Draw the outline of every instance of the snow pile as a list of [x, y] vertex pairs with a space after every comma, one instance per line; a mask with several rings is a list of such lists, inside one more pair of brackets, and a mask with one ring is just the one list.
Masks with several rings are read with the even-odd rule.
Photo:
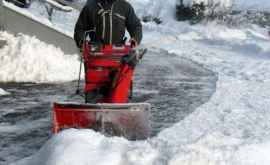
[[[22, 165], [26, 164], [29, 165], [44, 164], [44, 163], [48, 165], [71, 164], [81, 165], [86, 164], [91, 164], [94, 162], [98, 165], [104, 165], [109, 164], [113, 165], [118, 164], [135, 164], [145, 165], [154, 163], [152, 158], [156, 156], [156, 152], [152, 150], [146, 142], [137, 142], [135, 145], [128, 141], [122, 138], [114, 137], [116, 138], [107, 138], [93, 131], [89, 130], [79, 130], [71, 129], [63, 132], [52, 138], [37, 154], [33, 159], [28, 158], [17, 164]], [[146, 156], [143, 158], [138, 158], [144, 154]]]
[[4, 90], [0, 88], [0, 96], [6, 95], [10, 94]]
[[16, 37], [5, 32], [0, 32], [0, 39], [7, 40], [7, 45], [2, 48], [0, 52], [0, 82], [49, 82], [68, 81], [75, 80], [77, 77], [79, 65], [78, 57], [75, 55], [66, 55], [58, 48], [53, 47], [55, 46], [45, 44], [34, 37], [29, 37], [21, 34], [16, 36]]
[[[170, 165], [185, 164], [212, 164], [217, 165], [221, 164], [228, 165], [235, 164], [240, 165], [269, 164], [269, 158], [270, 150], [269, 146], [270, 142], [269, 138], [270, 134], [269, 130], [270, 126], [268, 119], [270, 115], [268, 108], [270, 105], [269, 98], [266, 96], [270, 94], [270, 85], [266, 84], [251, 83], [237, 80], [226, 80], [220, 80], [217, 87], [217, 91], [209, 102], [201, 107], [194, 113], [183, 121], [171, 128], [163, 132], [159, 136], [160, 139], [165, 140], [170, 138], [169, 145], [173, 147], [174, 155], [170, 160]], [[172, 130], [178, 130], [173, 133]]]

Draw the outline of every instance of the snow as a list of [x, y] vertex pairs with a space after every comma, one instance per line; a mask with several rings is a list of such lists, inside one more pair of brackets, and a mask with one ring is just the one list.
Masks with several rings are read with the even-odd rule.
[[269, 10], [270, 6], [269, 0], [183, 0], [185, 5], [189, 5], [191, 4], [204, 2], [202, 3], [209, 5], [209, 4], [213, 5], [217, 5], [220, 9], [227, 9], [232, 7], [233, 9], [248, 10], [265, 10], [265, 11]]
[[270, 5], [269, 0], [235, 0], [234, 3], [235, 8], [239, 9], [239, 8], [243, 10], [247, 9], [252, 10], [258, 10], [269, 11], [270, 7]]
[[0, 52], [0, 82], [35, 82], [39, 83], [58, 82], [75, 80], [79, 76], [77, 76], [79, 68], [79, 58], [75, 55], [65, 55], [60, 49], [53, 46], [40, 41], [34, 37], [31, 37], [20, 34], [16, 36], [11, 35], [5, 32], [0, 32], [0, 38], [7, 41], [7, 45], [2, 48]]
[[174, 18], [175, 5], [177, 1], [177, 0], [164, 1], [162, 0], [129, 0], [129, 1], [135, 8], [137, 14], [138, 12], [138, 16], [140, 17], [144, 16], [148, 16], [148, 15], [161, 18], [165, 18], [169, 20]]
[[[57, 31], [71, 37], [73, 36], [73, 31], [70, 29], [73, 28], [75, 26], [75, 22], [72, 20], [69, 19], [71, 18], [75, 19], [78, 15], [78, 11], [74, 10], [73, 11], [68, 13], [64, 16], [63, 12], [59, 12], [55, 11], [56, 14], [58, 19], [61, 19], [59, 20], [54, 20], [53, 18], [52, 22], [48, 20], [48, 17], [45, 6], [44, 5], [39, 3], [40, 2], [33, 2], [30, 7], [30, 9], [21, 8], [16, 6], [11, 3], [4, 1], [3, 0], [3, 5], [12, 9], [18, 12], [23, 15], [27, 16], [27, 17], [32, 19], [43, 24], [45, 26], [52, 28]], [[70, 24], [66, 23], [69, 22]]]
[[0, 96], [6, 95], [10, 94], [1, 88], [0, 89]]
[[[53, 140], [47, 142], [46, 146], [41, 149], [34, 161], [30, 162], [29, 163], [27, 158], [18, 164], [24, 164], [33, 165], [38, 163], [42, 165], [45, 161], [48, 164], [56, 164], [60, 165], [69, 164], [91, 164], [94, 162], [100, 165], [106, 165], [109, 161], [111, 165], [112, 164], [120, 164], [129, 161], [129, 163], [138, 163], [141, 165], [152, 164], [153, 160], [152, 158], [157, 156], [157, 153], [148, 146], [150, 145], [144, 142], [139, 142], [134, 145], [130, 145], [130, 142], [125, 139], [117, 137], [111, 138], [107, 138], [93, 131], [89, 130], [79, 130], [72, 129], [65, 131], [57, 136], [53, 137]], [[147, 157], [142, 158], [138, 159], [137, 155], [147, 155]], [[80, 153], [78, 155], [73, 153]], [[122, 156], [124, 153], [125, 157]], [[95, 140], [91, 141], [90, 139]]]
[[27, 11], [29, 15], [31, 15], [31, 17], [36, 17], [42, 20], [41, 22], [48, 24], [51, 27], [71, 37], [73, 37], [73, 32], [77, 18], [78, 18], [79, 13], [77, 10], [73, 10], [70, 12], [64, 12], [56, 10], [53, 10], [53, 14], [52, 19], [50, 22], [48, 19], [48, 14], [45, 7], [43, 3], [41, 3], [34, 1], [31, 5], [29, 9], [26, 11], [23, 11], [26, 13]]
[[[190, 165], [203, 164], [224, 165], [236, 164], [240, 165], [269, 164], [269, 158], [267, 157], [270, 153], [270, 131], [269, 112], [270, 100], [268, 96], [270, 95], [270, 64], [269, 58], [270, 50], [269, 45], [267, 45], [270, 41], [266, 35], [266, 31], [257, 27], [241, 29], [235, 29], [213, 24], [191, 26], [185, 23], [167, 22], [162, 25], [144, 24], [145, 36], [143, 43], [149, 47], [156, 48], [161, 48], [197, 62], [218, 73], [219, 77], [216, 92], [208, 102], [200, 107], [192, 114], [176, 124], [174, 126], [163, 131], [156, 136], [145, 141], [128, 141], [122, 138], [108, 138], [98, 133], [88, 130], [77, 130], [73, 129], [65, 131], [52, 138], [37, 154], [18, 163], [19, 164], [46, 164], [50, 165], [61, 164], [90, 164], [93, 162], [98, 165], [108, 164], [117, 165], [123, 164], [132, 165], [136, 164], [141, 165], [160, 164], [179, 165], [177, 164]], [[176, 34], [174, 28], [181, 29]], [[250, 47], [251, 52], [245, 49]]]
[[[191, 115], [171, 128], [160, 133], [158, 137], [162, 141], [166, 141], [166, 145], [169, 144], [173, 157], [169, 159], [169, 164], [173, 165], [182, 164], [265, 164], [269, 164], [269, 161], [264, 162], [266, 155], [270, 155], [269, 145], [262, 148], [265, 144], [269, 144], [269, 138], [270, 134], [269, 130], [270, 126], [268, 119], [270, 115], [268, 111], [270, 102], [269, 96], [270, 90], [269, 80], [270, 76], [269, 59], [270, 49], [269, 45], [270, 39], [267, 35], [267, 31], [256, 27], [240, 29], [235, 29], [213, 24], [192, 26], [188, 29], [189, 25], [181, 24], [175, 25], [172, 23], [167, 23], [166, 32], [166, 37], [155, 36], [154, 40], [164, 41], [165, 37], [170, 41], [159, 42], [162, 48], [197, 62], [218, 73], [219, 77], [216, 92], [209, 102], [200, 107]], [[249, 152], [245, 150], [250, 148], [254, 151]], [[264, 155], [255, 154], [256, 150]], [[177, 32], [173, 29], [183, 29]], [[154, 27], [150, 26], [151, 32]], [[149, 43], [151, 41], [149, 36]]]
[[266, 160], [264, 155], [254, 155], [254, 152], [247, 150], [250, 146], [253, 148], [257, 148], [259, 152], [269, 155], [270, 151], [268, 145], [261, 147], [265, 144], [269, 144], [269, 132], [270, 124], [268, 120], [270, 115], [268, 111], [269, 104], [269, 100], [266, 96], [269, 92], [269, 85], [253, 83], [249, 83], [237, 80], [219, 80], [217, 91], [209, 102], [201, 107], [193, 114], [183, 121], [174, 126], [173, 130], [177, 130], [178, 133], [172, 134], [168, 129], [160, 134], [161, 139], [171, 138], [174, 145], [179, 144], [176, 146], [172, 146], [177, 150], [170, 162], [171, 165], [182, 164], [237, 164], [237, 165], [252, 164], [252, 160], [256, 164], [270, 164], [265, 162], [261, 162], [261, 160]]
[[[135, 0], [131, 2], [136, 8], [140, 15], [148, 13], [163, 17], [168, 17], [160, 26], [150, 23], [144, 24], [144, 37], [143, 44], [150, 49], [163, 49], [176, 54], [180, 57], [189, 59], [217, 73], [219, 79], [216, 87], [216, 91], [209, 101], [198, 108], [183, 120], [161, 132], [155, 137], [142, 141], [128, 141], [124, 138], [116, 137], [109, 138], [90, 130], [82, 130], [70, 129], [52, 137], [35, 155], [15, 163], [19, 165], [59, 165], [74, 164], [78, 165], [91, 164], [102, 165], [106, 164], [115, 165], [149, 165], [153, 164], [164, 165], [234, 165], [268, 165], [270, 161], [268, 155], [270, 155], [270, 114], [269, 110], [270, 104], [270, 38], [267, 34], [267, 30], [256, 26], [246, 27], [228, 27], [211, 23], [203, 25], [192, 25], [176, 22], [172, 18], [174, 1], [148, 0]], [[0, 67], [0, 78], [4, 76], [4, 81], [13, 80], [16, 74], [15, 68], [9, 69], [15, 62], [17, 70], [21, 74], [28, 70], [18, 65], [22, 63], [28, 66], [24, 59], [30, 59], [30, 64], [36, 64], [34, 55], [38, 55], [38, 59], [43, 59], [38, 66], [53, 67], [52, 71], [42, 73], [40, 67], [35, 66], [30, 69], [30, 78], [25, 75], [19, 79], [24, 81], [33, 80], [65, 80], [72, 79], [74, 76], [62, 77], [66, 72], [73, 74], [73, 66], [78, 66], [78, 62], [73, 62], [75, 57], [63, 57], [61, 53], [57, 53], [51, 57], [47, 54], [42, 56], [47, 49], [52, 54], [57, 50], [34, 39], [19, 35], [19, 40], [15, 40], [13, 36], [3, 34], [8, 40], [8, 45], [0, 53], [0, 57], [8, 53]], [[35, 47], [42, 47], [42, 49], [30, 49], [27, 56], [17, 60], [17, 54], [24, 54], [22, 48], [27, 47], [25, 40], [29, 43], [36, 43]], [[56, 68], [50, 63], [68, 66]], [[152, 5], [146, 9], [143, 4], [151, 3]], [[41, 55], [35, 52], [43, 50]], [[20, 50], [13, 49], [20, 45]], [[38, 74], [33, 74], [36, 69]], [[9, 64], [4, 68], [5, 63]], [[12, 53], [15, 51], [20, 53]], [[57, 75], [60, 71], [61, 75]]]
[[[233, 9], [234, 10], [241, 10], [239, 11], [248, 10], [249, 10], [269, 11], [270, 7], [270, 5], [269, 0], [216, 0], [183, 0], [184, 5], [189, 6], [195, 3], [198, 3], [202, 2], [207, 5], [214, 6], [215, 6], [215, 10], [220, 11], [224, 11]], [[158, 0], [129, 0], [130, 3], [134, 6], [135, 6], [137, 13], [141, 16], [146, 16], [150, 15], [155, 17], [164, 18], [161, 20], [164, 20], [173, 19], [175, 8], [175, 4], [179, 4], [180, 0], [172, 0], [168, 1]]]
[[193, 4], [198, 4], [202, 3], [206, 5], [213, 6], [217, 6], [219, 11], [220, 9], [221, 11], [231, 8], [233, 4], [234, 0], [213, 0], [215, 1], [211, 0], [184, 0], [183, 3], [184, 1], [184, 5], [189, 6], [191, 6]]
[[53, 0], [45, 0], [45, 2], [51, 5], [55, 8], [59, 10], [62, 10], [66, 12], [70, 12], [74, 9], [68, 6], [61, 5], [61, 4]]

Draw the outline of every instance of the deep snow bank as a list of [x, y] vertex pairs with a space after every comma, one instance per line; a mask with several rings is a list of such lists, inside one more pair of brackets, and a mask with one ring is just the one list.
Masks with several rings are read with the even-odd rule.
[[[38, 153], [36, 157], [31, 160], [25, 159], [18, 164], [36, 165], [36, 164], [59, 165], [65, 165], [74, 164], [78, 165], [87, 164], [91, 164], [94, 162], [99, 165], [116, 164], [137, 164], [143, 165], [152, 164], [153, 158], [155, 155], [149, 147], [146, 142], [136, 143], [136, 145], [130, 145], [132, 143], [122, 138], [107, 138], [93, 131], [89, 130], [79, 130], [71, 129], [61, 133], [57, 136], [53, 137]], [[145, 154], [148, 156], [144, 158], [140, 158], [141, 154]], [[121, 155], [125, 155], [124, 157]]]
[[48, 82], [69, 81], [74, 80], [77, 78], [79, 63], [77, 55], [65, 55], [60, 49], [55, 47], [51, 45], [46, 44], [33, 37], [26, 36], [21, 34], [16, 36], [11, 35], [5, 32], [0, 32], [0, 39], [7, 41], [7, 45], [2, 48], [0, 52], [0, 82], [41, 82], [43, 83]]
[[[216, 165], [231, 165], [235, 164], [240, 165], [250, 165], [259, 164], [268, 165], [270, 160], [267, 155], [270, 155], [269, 140], [270, 134], [269, 130], [270, 124], [267, 120], [270, 116], [268, 109], [270, 105], [269, 99], [266, 97], [270, 92], [270, 85], [256, 82], [251, 83], [234, 79], [229, 80], [221, 78], [217, 86], [217, 91], [209, 102], [197, 109], [197, 111], [184, 120], [175, 125], [174, 127], [164, 131], [158, 137], [164, 141], [169, 138], [167, 145], [171, 146], [171, 150], [173, 151], [173, 155], [169, 161], [169, 165], [188, 164], [198, 164], [207, 165], [211, 164]], [[173, 133], [172, 130], [178, 130]]]

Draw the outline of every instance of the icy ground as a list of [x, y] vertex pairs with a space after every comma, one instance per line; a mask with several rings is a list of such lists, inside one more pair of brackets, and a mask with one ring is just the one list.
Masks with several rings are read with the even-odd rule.
[[[213, 23], [202, 25], [191, 26], [187, 24], [173, 21], [173, 3], [165, 1], [156, 1], [158, 5], [153, 5], [148, 11], [157, 12], [159, 16], [168, 18], [162, 25], [144, 24], [144, 45], [152, 49], [162, 49], [175, 54], [179, 57], [194, 61], [217, 73], [218, 79], [215, 93], [208, 102], [202, 105], [182, 120], [170, 127], [162, 131], [156, 136], [145, 141], [128, 141], [122, 138], [108, 138], [89, 130], [67, 130], [52, 138], [35, 155], [15, 163], [21, 165], [61, 165], [72, 164], [81, 165], [94, 163], [98, 165], [108, 164], [113, 165], [193, 165], [270, 165], [270, 123], [269, 119], [270, 115], [269, 109], [270, 105], [270, 40], [266, 30], [256, 26], [231, 28]], [[133, 2], [139, 11], [144, 12], [143, 0]], [[267, 0], [266, 6], [270, 4]]]

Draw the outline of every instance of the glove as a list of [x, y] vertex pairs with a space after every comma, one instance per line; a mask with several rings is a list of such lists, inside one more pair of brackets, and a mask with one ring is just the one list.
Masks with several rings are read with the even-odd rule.
[[138, 43], [137, 42], [134, 38], [131, 38], [129, 42], [130, 42], [131, 49], [132, 48], [133, 48], [137, 47]]

